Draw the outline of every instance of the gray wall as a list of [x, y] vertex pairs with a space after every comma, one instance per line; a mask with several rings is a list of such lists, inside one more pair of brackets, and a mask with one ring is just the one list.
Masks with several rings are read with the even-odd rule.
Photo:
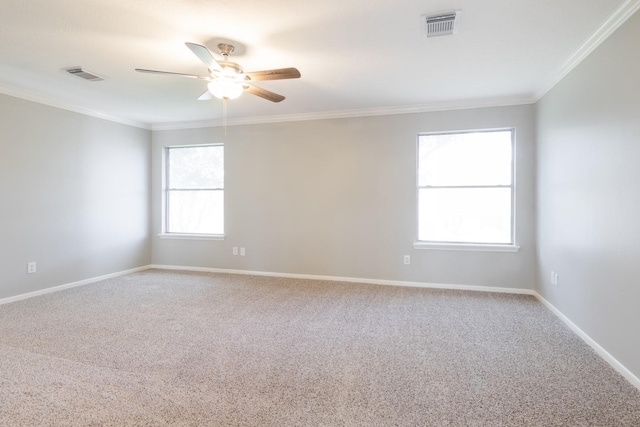
[[[538, 290], [542, 295], [636, 375], [640, 378], [640, 308], [640, 182], [640, 57], [637, 52], [640, 38], [640, 14], [636, 14], [540, 101], [537, 106], [538, 168], [538, 215], [539, 277]], [[559, 273], [559, 287], [550, 285], [550, 270]]]
[[[533, 289], [535, 272], [534, 187], [534, 106], [522, 106], [403, 115], [240, 126], [230, 126], [226, 139], [221, 128], [161, 131], [153, 131], [152, 191], [153, 264], [222, 268], [285, 273]], [[415, 191], [416, 141], [418, 132], [494, 128], [515, 126], [517, 134], [517, 242], [522, 247], [518, 253], [417, 250], [413, 248], [416, 233], [415, 216], [416, 208]], [[159, 240], [162, 184], [161, 158], [163, 146], [225, 142], [226, 182], [226, 241]], [[247, 247], [247, 257], [232, 256], [232, 246]], [[411, 255], [411, 266], [402, 265], [404, 254]]]
[[[151, 132], [7, 96], [0, 96], [0, 299], [149, 264], [150, 260], [149, 217]], [[37, 274], [26, 275], [27, 261], [37, 261]]]

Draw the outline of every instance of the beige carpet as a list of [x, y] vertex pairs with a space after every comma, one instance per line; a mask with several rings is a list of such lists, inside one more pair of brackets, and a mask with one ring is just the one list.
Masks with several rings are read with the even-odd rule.
[[274, 278], [150, 270], [86, 286], [0, 306], [0, 426], [78, 425], [147, 426], [554, 426], [640, 426], [640, 392], [623, 379], [533, 297]]

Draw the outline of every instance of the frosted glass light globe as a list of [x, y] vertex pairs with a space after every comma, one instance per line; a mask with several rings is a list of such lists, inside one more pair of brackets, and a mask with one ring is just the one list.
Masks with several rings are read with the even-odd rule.
[[232, 78], [226, 77], [220, 77], [215, 80], [208, 83], [208, 90], [216, 97], [222, 99], [234, 99], [240, 96], [243, 92], [243, 88], [241, 84], [237, 82]]

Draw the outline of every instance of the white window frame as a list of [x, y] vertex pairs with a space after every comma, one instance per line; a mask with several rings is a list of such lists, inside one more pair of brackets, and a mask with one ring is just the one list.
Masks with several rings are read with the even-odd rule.
[[[516, 245], [516, 133], [515, 128], [496, 128], [490, 129], [451, 131], [420, 133], [417, 135], [416, 146], [416, 200], [415, 230], [416, 240], [413, 245], [415, 249], [467, 251], [517, 252], [521, 246]], [[506, 244], [496, 243], [475, 243], [422, 241], [418, 240], [419, 224], [419, 197], [420, 189], [425, 188], [502, 188], [511, 187], [511, 242]], [[419, 155], [420, 137], [434, 135], [444, 135], [477, 133], [504, 132], [511, 131], [511, 185], [485, 185], [475, 186], [471, 185], [459, 186], [420, 186], [419, 179], [420, 164], [419, 163]]]
[[[163, 160], [162, 164], [163, 168], [162, 213], [161, 217], [162, 225], [162, 231], [157, 235], [161, 238], [166, 239], [207, 240], [224, 240], [225, 236], [224, 233], [220, 234], [177, 233], [169, 231], [169, 211], [170, 195], [171, 191], [179, 191], [187, 189], [170, 188], [170, 149], [191, 148], [202, 147], [221, 146], [224, 148], [224, 143], [212, 143], [209, 144], [175, 145], [169, 146], [165, 146], [163, 150]], [[213, 188], [201, 189], [204, 191], [222, 191], [224, 196], [224, 182], [222, 188]]]

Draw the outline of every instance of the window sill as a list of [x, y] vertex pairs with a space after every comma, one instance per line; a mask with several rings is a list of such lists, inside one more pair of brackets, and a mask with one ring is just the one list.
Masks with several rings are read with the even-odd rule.
[[201, 234], [191, 234], [169, 233], [161, 233], [157, 235], [162, 239], [168, 239], [191, 240], [216, 240], [220, 241], [225, 239], [225, 235]]
[[451, 243], [438, 243], [414, 242], [414, 249], [438, 250], [461, 251], [477, 251], [500, 252], [518, 252], [521, 246], [513, 245], [487, 244], [473, 244]]

